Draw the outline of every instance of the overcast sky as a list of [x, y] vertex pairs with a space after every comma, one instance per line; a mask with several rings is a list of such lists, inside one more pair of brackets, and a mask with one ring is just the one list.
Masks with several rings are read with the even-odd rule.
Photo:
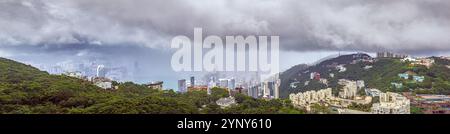
[[187, 35], [192, 34], [194, 26], [204, 28], [205, 34], [228, 35], [280, 35], [282, 49], [299, 51], [316, 50], [350, 50], [373, 51], [388, 50], [412, 53], [434, 51], [450, 51], [450, 41], [450, 1], [446, 0], [379, 0], [375, 1], [347, 0], [217, 0], [200, 0], [196, 1], [176, 0], [52, 0], [0, 0], [0, 45], [9, 45], [77, 44], [108, 45], [140, 45], [153, 48], [168, 47], [168, 42], [173, 36], [182, 34]]
[[205, 35], [280, 35], [280, 48], [286, 53], [281, 56], [296, 57], [281, 62], [287, 64], [281, 66], [290, 66], [299, 62], [307, 62], [325, 57], [329, 54], [334, 54], [338, 51], [362, 51], [366, 52], [389, 51], [420, 55], [447, 54], [450, 50], [450, 0], [444, 0], [299, 0], [197, 0], [193, 1], [183, 0], [0, 0], [0, 56], [7, 57], [23, 57], [39, 55], [50, 55], [54, 54], [72, 56], [99, 55], [115, 53], [124, 57], [131, 57], [140, 53], [133, 53], [136, 48], [148, 49], [148, 52], [161, 51], [161, 57], [154, 60], [168, 59], [172, 51], [169, 47], [171, 38], [177, 35], [186, 35], [191, 37], [195, 26], [203, 29]]

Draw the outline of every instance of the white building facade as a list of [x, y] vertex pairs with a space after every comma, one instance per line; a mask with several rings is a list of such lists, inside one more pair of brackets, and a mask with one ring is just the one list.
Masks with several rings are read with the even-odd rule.
[[377, 103], [373, 104], [371, 109], [373, 114], [410, 114], [410, 100], [408, 99], [404, 96], [397, 93], [389, 92], [385, 93], [380, 93], [379, 98], [380, 96], [380, 103]]

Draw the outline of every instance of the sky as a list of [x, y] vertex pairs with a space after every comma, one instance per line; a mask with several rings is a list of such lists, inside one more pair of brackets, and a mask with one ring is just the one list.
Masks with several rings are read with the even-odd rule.
[[227, 36], [270, 35], [280, 36], [280, 65], [282, 70], [301, 63], [312, 63], [322, 58], [342, 52], [364, 52], [373, 53], [379, 51], [390, 51], [420, 56], [441, 55], [450, 55], [450, 0], [379, 0], [375, 1], [349, 0], [216, 0], [200, 0], [196, 1], [176, 0], [29, 0], [0, 0], [0, 56], [14, 59], [25, 62], [37, 62], [43, 64], [53, 64], [70, 60], [80, 60], [94, 57], [99, 59], [117, 64], [132, 64], [137, 60], [144, 69], [141, 73], [143, 81], [166, 80], [173, 86], [177, 79], [183, 78], [190, 74], [182, 75], [170, 70], [170, 58], [175, 50], [170, 48], [170, 42], [173, 37], [180, 35], [192, 36], [195, 27], [203, 28], [204, 35], [217, 35], [221, 37]]

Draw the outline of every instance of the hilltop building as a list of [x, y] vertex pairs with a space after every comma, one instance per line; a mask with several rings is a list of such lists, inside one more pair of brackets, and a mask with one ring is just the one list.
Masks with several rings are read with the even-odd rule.
[[373, 66], [369, 65], [367, 65], [362, 68], [365, 70], [367, 70], [373, 68]]
[[407, 57], [400, 60], [403, 62], [412, 62], [409, 64], [414, 65], [422, 65], [428, 67], [426, 68], [430, 68], [435, 62], [433, 58], [417, 58]]
[[312, 72], [311, 71], [310, 76], [311, 81], [312, 79], [316, 80], [320, 80], [321, 76], [320, 78], [320, 73], [316, 72]]
[[112, 86], [112, 81], [110, 79], [102, 77], [95, 77], [97, 78], [93, 78], [92, 81], [94, 84], [95, 85], [101, 88], [106, 89], [113, 89]]
[[416, 82], [423, 82], [425, 78], [424, 76], [413, 76], [413, 80]]
[[67, 76], [76, 78], [81, 79], [87, 80], [87, 77], [83, 76], [81, 72], [79, 71], [76, 71], [72, 72], [65, 72], [65, 76], [66, 74]]
[[154, 89], [158, 89], [162, 90], [163, 88], [163, 81], [154, 81], [156, 82], [151, 82], [145, 86], [149, 87], [148, 88]]
[[421, 58], [417, 61], [412, 63], [414, 65], [422, 65], [427, 67], [428, 68], [429, 68], [435, 63], [434, 59], [430, 58]]
[[377, 52], [377, 58], [405, 58], [409, 56], [405, 54], [397, 54], [390, 52]]
[[402, 88], [403, 86], [403, 84], [401, 83], [395, 82], [391, 82], [391, 85], [395, 87], [396, 88]]
[[397, 75], [400, 76], [398, 77], [405, 79], [409, 79], [409, 74], [405, 73], [401, 73]]
[[319, 79], [320, 83], [324, 84], [328, 86], [328, 80], [324, 78], [321, 78]]
[[297, 85], [301, 83], [297, 81], [293, 82], [291, 82], [290, 85], [291, 88], [297, 88], [299, 86]]
[[340, 65], [336, 66], [336, 70], [338, 70], [338, 72], [345, 72], [346, 70], [346, 66], [345, 68], [343, 64]]

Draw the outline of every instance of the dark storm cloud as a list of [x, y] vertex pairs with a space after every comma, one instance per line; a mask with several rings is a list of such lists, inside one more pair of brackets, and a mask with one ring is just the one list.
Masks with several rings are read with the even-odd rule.
[[136, 45], [154, 48], [167, 48], [172, 37], [178, 35], [192, 35], [194, 26], [203, 28], [205, 34], [223, 35], [279, 35], [282, 49], [295, 51], [318, 50], [367, 51], [371, 52], [385, 50], [419, 53], [434, 51], [450, 51], [450, 1], [444, 0], [386, 0], [372, 1], [350, 0], [271, 0], [223, 0], [205, 1], [163, 0], [67, 0], [63, 1], [51, 0], [42, 1], [36, 0], [1, 0], [0, 5], [0, 45], [49, 45], [58, 44], [61, 49], [65, 48], [72, 49], [73, 44], [86, 44], [77, 47], [87, 47], [86, 45]]

